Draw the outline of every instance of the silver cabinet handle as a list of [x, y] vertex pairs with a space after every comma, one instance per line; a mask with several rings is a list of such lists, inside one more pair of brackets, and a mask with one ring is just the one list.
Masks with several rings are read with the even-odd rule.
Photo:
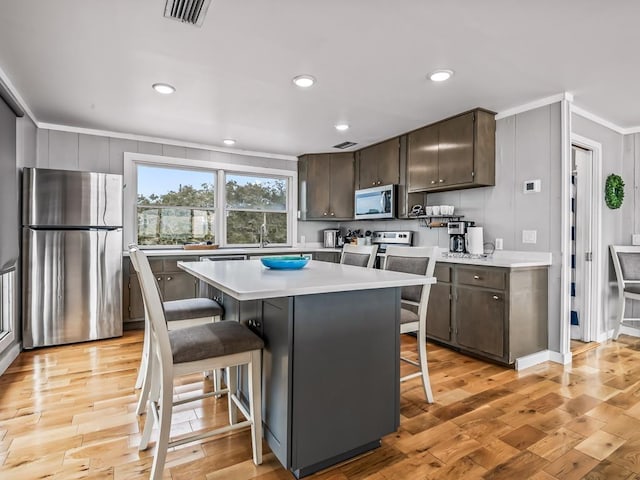
[[473, 278], [476, 280], [479, 280], [480, 278], [480, 276], [476, 275], [475, 274]]
[[434, 184], [437, 182], [434, 180], [433, 180], [429, 183]]
[[372, 185], [376, 185], [376, 184], [375, 180], [373, 183], [372, 181]]
[[333, 212], [332, 211], [330, 215], [333, 216], [336, 214]]
[[158, 282], [161, 281], [161, 277], [157, 277], [157, 280]]
[[381, 181], [378, 181], [377, 184], [380, 185], [381, 185]]
[[440, 179], [439, 182], [439, 183], [443, 183], [446, 181], [444, 179]]
[[495, 300], [499, 300], [499, 296], [495, 295], [494, 295], [491, 297]]
[[169, 276], [165, 279], [168, 281], [172, 280], [172, 278], [173, 277]]
[[327, 216], [327, 212], [324, 212], [323, 215], [326, 216]]

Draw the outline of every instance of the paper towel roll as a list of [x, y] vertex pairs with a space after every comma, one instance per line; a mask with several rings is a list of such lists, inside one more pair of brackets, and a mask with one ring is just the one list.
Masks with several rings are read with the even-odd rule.
[[483, 240], [483, 227], [468, 227], [466, 234], [466, 249], [468, 253], [476, 255], [481, 255], [484, 253]]

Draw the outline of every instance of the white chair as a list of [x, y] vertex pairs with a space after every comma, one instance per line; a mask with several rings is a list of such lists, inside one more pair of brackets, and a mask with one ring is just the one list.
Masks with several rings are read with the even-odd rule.
[[[428, 302], [430, 291], [430, 285], [403, 287], [401, 295], [402, 309], [401, 307], [400, 330], [401, 334], [416, 332], [419, 362], [402, 357], [400, 359], [420, 368], [420, 371], [400, 378], [401, 382], [421, 376], [425, 393], [428, 402], [433, 403], [433, 396], [429, 380], [426, 345], [426, 318]], [[386, 250], [384, 269], [433, 277], [436, 261], [437, 247], [413, 247], [389, 246]]]
[[618, 289], [618, 320], [614, 331], [613, 338], [617, 339], [619, 335], [622, 324], [624, 320], [626, 300], [640, 300], [640, 246], [620, 246], [610, 245], [610, 249], [617, 281]]
[[[262, 339], [241, 323], [232, 321], [215, 322], [168, 331], [164, 311], [157, 284], [145, 254], [134, 246], [129, 252], [138, 264], [142, 294], [147, 307], [150, 326], [150, 359], [152, 376], [149, 406], [139, 449], [146, 450], [154, 424], [159, 424], [159, 434], [150, 479], [161, 480], [168, 448], [238, 429], [251, 426], [253, 461], [257, 465], [262, 463], [261, 373]], [[173, 402], [173, 380], [180, 376], [226, 367], [230, 386], [228, 390], [229, 414], [230, 425], [207, 432], [170, 442], [172, 406], [186, 403], [219, 393], [213, 392]], [[237, 398], [237, 369], [239, 365], [248, 365], [249, 412]], [[237, 422], [236, 406], [247, 419], [242, 422]]]
[[369, 268], [373, 268], [375, 262], [378, 249], [378, 245], [373, 245], [359, 246], [348, 244], [344, 244], [341, 256], [340, 263], [343, 264], [359, 266]]
[[[223, 309], [216, 301], [206, 298], [192, 298], [179, 300], [163, 302], [164, 311], [168, 329], [173, 330], [206, 323], [210, 323], [222, 319]], [[139, 416], [145, 412], [151, 381], [151, 367], [149, 362], [150, 352], [150, 327], [146, 304], [145, 302], [145, 331], [143, 339], [143, 346], [139, 371], [134, 388], [141, 390], [136, 412]], [[220, 390], [221, 384], [221, 376], [219, 371], [211, 372], [214, 384], [214, 390]], [[135, 271], [140, 275], [139, 267], [135, 258], [131, 257], [130, 259]], [[139, 248], [134, 244], [130, 244], [129, 248]]]

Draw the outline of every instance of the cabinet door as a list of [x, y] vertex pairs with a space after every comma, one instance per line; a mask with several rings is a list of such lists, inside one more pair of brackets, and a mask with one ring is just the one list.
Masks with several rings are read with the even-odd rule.
[[399, 166], [399, 138], [398, 137], [364, 149], [360, 151], [359, 174], [359, 188], [366, 188], [376, 186], [392, 184], [398, 184], [400, 175]]
[[427, 331], [427, 335], [431, 337], [449, 342], [451, 339], [451, 298], [450, 300], [451, 286], [447, 284], [438, 283], [431, 286], [428, 305], [426, 322]]
[[325, 219], [329, 218], [329, 210], [331, 167], [331, 155], [309, 155], [307, 159], [307, 218], [312, 219]]
[[439, 146], [438, 141], [439, 137], [438, 130], [438, 125], [433, 125], [413, 132], [408, 135], [407, 160], [407, 174], [408, 192], [422, 191], [437, 186], [438, 178], [438, 156]]
[[456, 316], [457, 342], [460, 346], [501, 358], [505, 356], [505, 343], [504, 339], [505, 327], [505, 305], [503, 292], [492, 291], [472, 288], [458, 287], [456, 299]]
[[400, 150], [399, 141], [399, 137], [397, 137], [382, 143], [377, 146], [379, 151], [378, 172], [378, 180], [380, 185], [399, 184], [400, 182], [400, 161], [399, 154]]
[[197, 294], [197, 280], [191, 275], [187, 273], [181, 273], [177, 272], [163, 275], [163, 301], [169, 301], [182, 299], [195, 298]]
[[362, 189], [376, 186], [378, 181], [378, 167], [375, 155], [374, 147], [361, 150], [359, 153], [358, 172], [358, 188]]
[[[130, 320], [137, 320], [144, 319], [144, 304], [140, 286], [137, 274], [130, 274], [129, 279], [129, 304], [124, 306], [128, 309], [128, 315]], [[133, 267], [131, 267], [132, 271]]]
[[474, 157], [474, 113], [473, 112], [441, 122], [439, 126], [438, 182], [439, 186], [460, 184], [473, 183]]
[[329, 219], [353, 219], [354, 215], [354, 184], [355, 176], [354, 155], [351, 153], [331, 154], [331, 164], [330, 208]]
[[340, 263], [340, 253], [336, 252], [313, 252], [313, 258], [318, 261], [333, 263]]

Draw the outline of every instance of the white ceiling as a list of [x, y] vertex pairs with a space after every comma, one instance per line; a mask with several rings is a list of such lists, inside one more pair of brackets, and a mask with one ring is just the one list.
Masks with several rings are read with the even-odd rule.
[[[480, 105], [497, 112], [563, 92], [573, 93], [576, 105], [624, 129], [640, 127], [640, 64], [638, 60], [640, 4], [637, 0], [600, 1], [588, 0], [484, 0], [435, 1], [423, 0], [213, 0], [201, 29], [163, 18], [165, 0], [1, 0], [0, 5], [0, 66], [39, 122], [149, 136], [220, 146], [224, 138], [236, 138], [238, 149], [293, 155], [331, 150], [333, 145], [348, 140], [359, 143], [358, 148]], [[438, 68], [453, 68], [455, 76], [443, 85], [430, 82], [425, 75]], [[291, 84], [292, 76], [311, 73], [319, 80], [313, 88], [304, 91]], [[161, 96], [150, 89], [154, 82], [168, 82], [178, 89], [172, 96]], [[347, 132], [336, 132], [332, 125], [345, 121], [353, 127]]]

